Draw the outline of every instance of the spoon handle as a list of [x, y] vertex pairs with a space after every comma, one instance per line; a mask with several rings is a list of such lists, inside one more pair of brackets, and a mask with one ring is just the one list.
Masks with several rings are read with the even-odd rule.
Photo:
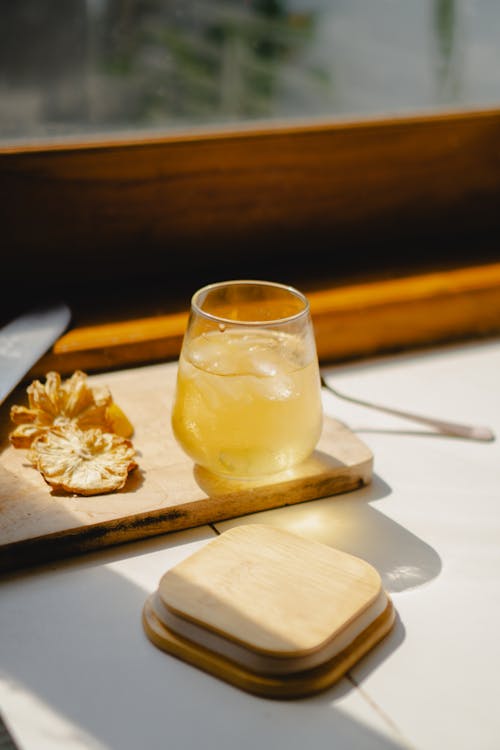
[[321, 384], [335, 395], [340, 398], [356, 404], [386, 413], [395, 416], [411, 420], [434, 428], [444, 434], [480, 441], [491, 441], [495, 440], [495, 434], [491, 429], [485, 426], [475, 426], [446, 421], [413, 413], [379, 405], [366, 401], [348, 396], [340, 392], [327, 383], [325, 379], [321, 376]]

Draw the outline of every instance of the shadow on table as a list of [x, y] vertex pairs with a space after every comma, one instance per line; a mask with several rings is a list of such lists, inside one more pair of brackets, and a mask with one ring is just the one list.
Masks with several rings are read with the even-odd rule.
[[[141, 629], [141, 612], [149, 591], [126, 576], [108, 565], [123, 558], [126, 547], [92, 554], [61, 565], [50, 565], [4, 577], [2, 594], [5, 605], [0, 611], [0, 632], [15, 634], [2, 656], [3, 678], [11, 695], [27, 692], [29, 711], [23, 714], [30, 733], [48, 732], [46, 706], [50, 712], [50, 731], [55, 744], [68, 747], [98, 745], [122, 750], [206, 747], [249, 750], [257, 746], [302, 749], [312, 744], [316, 748], [371, 750], [397, 750], [403, 746], [393, 732], [346, 678], [325, 693], [305, 700], [281, 702], [257, 698], [232, 687], [154, 648]], [[159, 539], [140, 543], [140, 552], [160, 553]], [[184, 537], [190, 542], [205, 541], [206, 531], [194, 530]], [[174, 535], [162, 538], [164, 550], [180, 545]]]
[[364, 559], [375, 567], [381, 576], [384, 588], [389, 592], [398, 592], [419, 586], [438, 576], [442, 567], [441, 559], [435, 550], [421, 539], [373, 507], [370, 503], [391, 494], [391, 488], [375, 473], [372, 484], [354, 492], [299, 504], [217, 524], [218, 530], [222, 531], [232, 526], [250, 522], [254, 523], [262, 521], [329, 545]]
[[[349, 670], [346, 674], [346, 678], [342, 685], [345, 685], [344, 693], [347, 693], [350, 689], [358, 687], [366, 677], [379, 668], [392, 652], [396, 650], [403, 643], [406, 633], [404, 626], [396, 610], [394, 624], [390, 632], [380, 641], [355, 664]], [[319, 702], [329, 703], [337, 697], [342, 686], [338, 685], [313, 698]]]

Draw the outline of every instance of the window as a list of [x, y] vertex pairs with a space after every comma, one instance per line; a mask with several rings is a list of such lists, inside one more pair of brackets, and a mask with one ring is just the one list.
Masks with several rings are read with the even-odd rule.
[[[500, 53], [495, 34], [500, 22], [500, 5], [484, 0], [430, 0], [413, 4], [386, 0], [268, 0], [240, 1], [80, 0], [26, 0], [22, 3], [3, 2], [0, 32], [0, 176], [3, 276], [9, 287], [33, 298], [64, 292], [86, 323], [108, 306], [114, 317], [169, 312], [199, 284], [222, 278], [258, 276], [315, 288], [356, 280], [497, 259], [499, 175], [494, 159], [500, 138]], [[13, 308], [4, 283], [3, 307]]]
[[490, 0], [424, 0], [418, 3], [389, 0], [182, 0], [26, 0], [18, 4], [5, 0], [1, 3], [0, 48], [0, 138], [4, 143], [91, 138], [142, 133], [143, 137], [187, 130], [262, 123], [347, 119], [436, 112], [445, 109], [495, 108], [500, 100], [500, 48], [496, 40], [500, 21], [500, 6]]

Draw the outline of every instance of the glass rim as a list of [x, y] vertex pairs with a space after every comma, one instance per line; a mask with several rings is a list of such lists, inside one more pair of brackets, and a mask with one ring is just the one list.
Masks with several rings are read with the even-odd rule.
[[[278, 325], [295, 321], [309, 314], [310, 310], [310, 305], [307, 297], [293, 286], [275, 282], [266, 281], [251, 279], [242, 279], [240, 280], [233, 280], [216, 282], [203, 286], [194, 293], [191, 299], [191, 309], [201, 316], [209, 320], [220, 323], [242, 326], [249, 326], [262, 327]], [[304, 306], [302, 310], [292, 315], [277, 318], [269, 320], [257, 320], [241, 321], [223, 317], [203, 310], [198, 302], [200, 295], [207, 294], [211, 291], [219, 288], [235, 286], [237, 285], [258, 286], [276, 288], [287, 292], [302, 302]]]

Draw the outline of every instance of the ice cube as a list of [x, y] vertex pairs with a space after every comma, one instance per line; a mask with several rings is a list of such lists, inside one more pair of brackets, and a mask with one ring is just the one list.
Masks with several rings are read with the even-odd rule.
[[259, 396], [267, 400], [276, 401], [284, 401], [293, 398], [297, 395], [293, 378], [285, 373], [279, 371], [274, 377], [256, 378], [254, 382], [254, 387]]
[[259, 377], [275, 377], [279, 370], [279, 363], [275, 357], [272, 357], [272, 352], [252, 351], [248, 351], [248, 372]]

